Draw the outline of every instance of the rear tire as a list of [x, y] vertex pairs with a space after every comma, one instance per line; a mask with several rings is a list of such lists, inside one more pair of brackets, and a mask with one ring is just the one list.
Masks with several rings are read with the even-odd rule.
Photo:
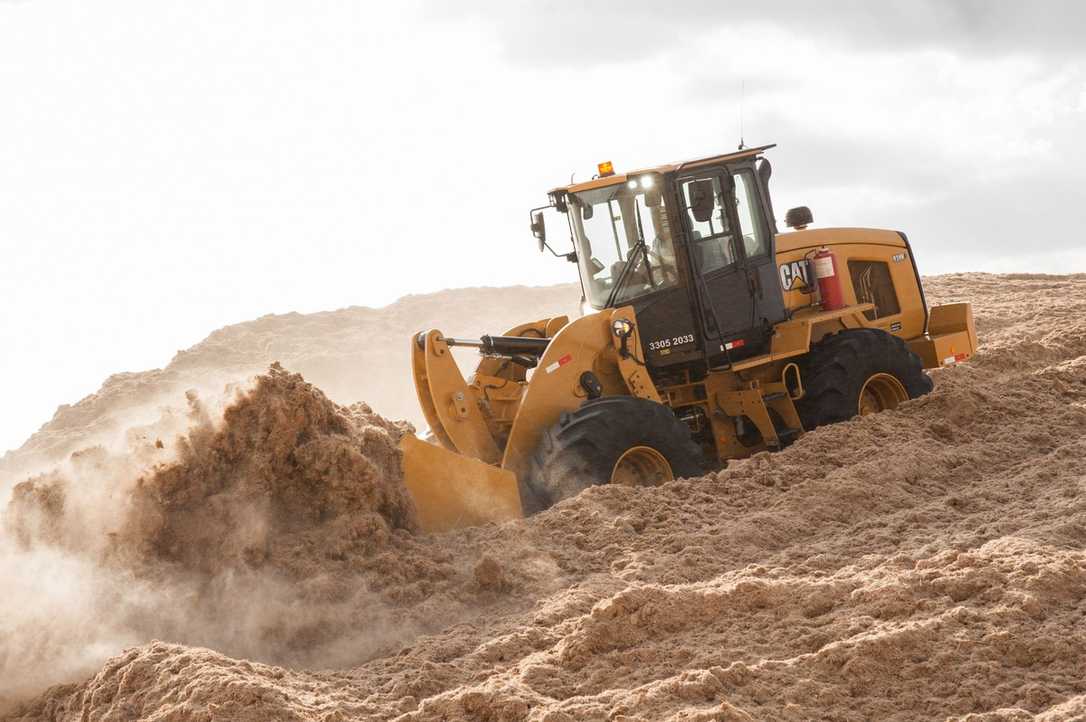
[[691, 438], [688, 427], [666, 406], [649, 400], [628, 396], [610, 396], [587, 401], [574, 411], [563, 413], [558, 422], [544, 433], [525, 474], [522, 488], [526, 513], [534, 513], [547, 508], [561, 500], [574, 496], [590, 486], [609, 483], [614, 479], [640, 485], [654, 485], [670, 479], [703, 475], [705, 469], [702, 449]]
[[925, 395], [933, 389], [933, 383], [924, 371], [921, 359], [901, 339], [880, 329], [847, 329], [826, 338], [814, 346], [800, 364], [805, 394], [796, 404], [804, 429], [810, 431], [819, 426], [849, 419], [858, 415], [894, 408], [899, 402]]

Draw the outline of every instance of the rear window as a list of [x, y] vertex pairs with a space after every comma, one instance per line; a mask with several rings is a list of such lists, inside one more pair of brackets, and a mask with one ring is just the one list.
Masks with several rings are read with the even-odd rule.
[[853, 260], [848, 262], [849, 271], [858, 303], [871, 303], [875, 306], [874, 310], [864, 312], [868, 319], [872, 320], [900, 313], [900, 308], [887, 263], [878, 261], [859, 261]]

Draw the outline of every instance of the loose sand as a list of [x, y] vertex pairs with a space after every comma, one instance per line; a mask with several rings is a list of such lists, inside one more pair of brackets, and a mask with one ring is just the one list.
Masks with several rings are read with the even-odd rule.
[[[882, 719], [1073, 720], [1086, 715], [1086, 277], [961, 275], [926, 279], [929, 302], [973, 301], [983, 350], [972, 364], [933, 373], [936, 391], [895, 411], [818, 430], [782, 452], [733, 463], [724, 471], [651, 489], [598, 487], [528, 520], [434, 536], [414, 534], [410, 510], [397, 486], [394, 442], [404, 430], [361, 407], [338, 407], [297, 376], [276, 368], [231, 400], [221, 422], [210, 412], [158, 452], [99, 452], [23, 486], [8, 511], [9, 560], [35, 554], [99, 571], [88, 579], [122, 600], [126, 615], [91, 606], [84, 619], [114, 631], [92, 649], [49, 642], [73, 610], [44, 595], [58, 619], [18, 616], [24, 623], [0, 651], [6, 694], [23, 699], [11, 719], [100, 720], [189, 719], [616, 720]], [[102, 508], [102, 496], [90, 492], [96, 467], [110, 482], [113, 515], [72, 513]], [[117, 593], [118, 578], [148, 593], [147, 598]], [[33, 684], [72, 679], [33, 697]], [[36, 673], [17, 685], [23, 659]]]

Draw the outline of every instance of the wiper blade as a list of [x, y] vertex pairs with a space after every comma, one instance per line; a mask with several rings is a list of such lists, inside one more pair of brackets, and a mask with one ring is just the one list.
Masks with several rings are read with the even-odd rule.
[[607, 298], [606, 308], [612, 307], [630, 274], [630, 272], [637, 260], [638, 253], [644, 253], [648, 250], [643, 239], [639, 239], [632, 249], [627, 259], [626, 264], [615, 282], [611, 292]]

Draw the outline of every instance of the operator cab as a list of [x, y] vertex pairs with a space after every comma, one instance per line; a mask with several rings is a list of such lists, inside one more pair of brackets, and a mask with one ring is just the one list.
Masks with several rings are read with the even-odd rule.
[[[776, 227], [767, 187], [771, 167], [760, 155], [772, 145], [619, 175], [609, 174], [610, 164], [601, 164], [599, 178], [550, 191], [551, 206], [566, 215], [574, 250], [564, 256], [577, 263], [586, 307], [598, 310], [632, 305], [635, 309], [647, 363], [657, 368], [702, 361], [715, 368], [767, 351], [773, 326], [787, 317], [774, 259]], [[532, 227], [542, 249], [546, 244], [541, 209], [534, 209]]]

